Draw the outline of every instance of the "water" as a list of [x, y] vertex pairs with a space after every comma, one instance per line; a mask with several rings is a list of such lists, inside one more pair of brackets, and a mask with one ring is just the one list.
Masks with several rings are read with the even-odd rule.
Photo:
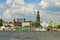
[[60, 40], [60, 32], [38, 32], [28, 31], [24, 32], [20, 31], [0, 31], [0, 40]]

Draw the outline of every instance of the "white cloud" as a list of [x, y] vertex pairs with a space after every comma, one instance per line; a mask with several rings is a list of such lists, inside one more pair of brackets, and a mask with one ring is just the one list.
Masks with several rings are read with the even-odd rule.
[[[60, 6], [60, 0], [53, 0], [54, 4], [56, 5], [54, 6]], [[51, 1], [52, 1], [52, 0], [51, 0]]]
[[[6, 1], [9, 3], [10, 2], [10, 5], [8, 5], [12, 8], [10, 9], [17, 9], [18, 12], [19, 10], [20, 8], [20, 11], [24, 12], [33, 11], [34, 5], [30, 4], [26, 4], [25, 5], [24, 0], [20, 0], [16, 1], [18, 0], [13, 0], [13, 3], [12, 1]], [[17, 10], [13, 10], [11, 11], [15, 11]], [[11, 6], [11, 4], [12, 4], [12, 5]]]
[[4, 8], [4, 5], [2, 4], [0, 4], [0, 8]]
[[[49, 13], [47, 13], [47, 10], [44, 10], [44, 8], [48, 8], [52, 6], [57, 6], [58, 5], [59, 7], [60, 3], [59, 5], [60, 2], [58, 1], [52, 0], [54, 1], [50, 0], [42, 0], [39, 4], [41, 6], [37, 6], [38, 4], [37, 5], [35, 4], [25, 4], [24, 0], [17, 0], [19, 1], [15, 0], [7, 0], [7, 5], [11, 6], [9, 7], [11, 8], [7, 9], [6, 10], [4, 13], [4, 17], [6, 18], [10, 18], [12, 16], [13, 18], [12, 14], [18, 14], [16, 13], [21, 14], [23, 13], [24, 15], [24, 13], [28, 14], [29, 13], [34, 13], [32, 14], [37, 13], [35, 12], [39, 9], [40, 11], [40, 15], [43, 17], [45, 18], [43, 19], [53, 19], [51, 20], [59, 19], [60, 16], [57, 15], [56, 17], [57, 11], [56, 14], [52, 14], [55, 12], [52, 11], [50, 15], [50, 12], [48, 10]], [[43, 9], [43, 10], [40, 9], [37, 7], [42, 7]], [[15, 17], [19, 17], [17, 16], [19, 15], [15, 16]], [[60, 13], [60, 12], [59, 11], [59, 13]]]
[[39, 4], [42, 8], [46, 8], [53, 7], [60, 7], [60, 0], [52, 0], [54, 1], [50, 0], [42, 0]]
[[[9, 18], [13, 15], [10, 14], [14, 13], [12, 14], [19, 12], [20, 10], [21, 9], [18, 7], [20, 7], [20, 4], [24, 4], [24, 0], [7, 0], [6, 2], [6, 6], [7, 4], [10, 8], [11, 9], [6, 9], [6, 11], [4, 12], [4, 16], [5, 18]], [[19, 8], [20, 9], [16, 9], [17, 8]]]
[[43, 8], [46, 8], [50, 5], [46, 2], [44, 1], [40, 1], [42, 2], [38, 4]]
[[56, 2], [55, 4], [56, 6], [60, 6], [60, 2]]
[[33, 4], [28, 4], [24, 6], [26, 12], [29, 13], [34, 11], [35, 5]]
[[[34, 7], [36, 6], [34, 4], [26, 4], [24, 3], [24, 0], [19, 0], [17, 1], [17, 0], [9, 0], [9, 1], [7, 1], [7, 5], [9, 5], [11, 7], [7, 10], [4, 12], [4, 18], [6, 16], [6, 18], [8, 18], [12, 16], [12, 14], [17, 14], [18, 13], [21, 14], [21, 13], [26, 13], [26, 14], [34, 11]], [[7, 16], [6, 15], [7, 15]]]
[[6, 0], [6, 4], [11, 4], [13, 1], [14, 0]]
[[10, 18], [11, 16], [10, 12], [11, 14], [11, 11], [7, 9], [4, 13], [4, 17], [6, 18]]
[[23, 13], [28, 13], [34, 11], [34, 7], [35, 8], [32, 4], [29, 4], [25, 5], [17, 5], [19, 6], [15, 5], [16, 7], [15, 8], [11, 7], [10, 10], [11, 8], [12, 13], [18, 13], [16, 12]]
[[17, 4], [24, 4], [24, 0], [7, 0], [6, 3], [7, 4], [14, 4], [12, 3]]
[[24, 0], [14, 0], [14, 2], [12, 3], [19, 4], [24, 4]]

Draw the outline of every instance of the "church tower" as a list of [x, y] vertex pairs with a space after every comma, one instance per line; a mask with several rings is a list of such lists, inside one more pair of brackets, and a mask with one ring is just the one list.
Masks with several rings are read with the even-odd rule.
[[36, 22], [40, 23], [40, 18], [39, 11], [37, 11]]
[[37, 12], [35, 24], [35, 27], [40, 27], [40, 15], [38, 10]]

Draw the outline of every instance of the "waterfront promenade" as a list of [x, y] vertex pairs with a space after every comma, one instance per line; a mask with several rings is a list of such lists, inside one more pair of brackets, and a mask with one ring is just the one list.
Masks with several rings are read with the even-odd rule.
[[60, 40], [60, 32], [37, 32], [33, 31], [35, 32], [31, 31], [0, 31], [0, 40]]

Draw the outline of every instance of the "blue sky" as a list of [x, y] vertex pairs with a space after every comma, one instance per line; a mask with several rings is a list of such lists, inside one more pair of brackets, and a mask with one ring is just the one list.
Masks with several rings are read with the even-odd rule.
[[[24, 0], [25, 2], [30, 3], [37, 3], [41, 1], [42, 0]], [[0, 0], [0, 3], [5, 3], [7, 1], [5, 0]]]
[[5, 0], [0, 0], [0, 3], [5, 3], [7, 1]]
[[27, 21], [28, 20], [35, 20], [37, 10], [41, 11], [40, 12], [41, 21], [47, 21], [45, 22], [49, 21], [48, 22], [52, 20], [58, 22], [56, 21], [60, 22], [60, 0], [52, 0], [54, 1], [50, 0], [17, 0], [19, 1], [15, 0], [0, 0], [0, 18], [1, 18], [7, 21], [10, 21], [14, 18], [18, 18], [25, 17]]
[[38, 3], [42, 0], [25, 0], [25, 2], [30, 3]]

